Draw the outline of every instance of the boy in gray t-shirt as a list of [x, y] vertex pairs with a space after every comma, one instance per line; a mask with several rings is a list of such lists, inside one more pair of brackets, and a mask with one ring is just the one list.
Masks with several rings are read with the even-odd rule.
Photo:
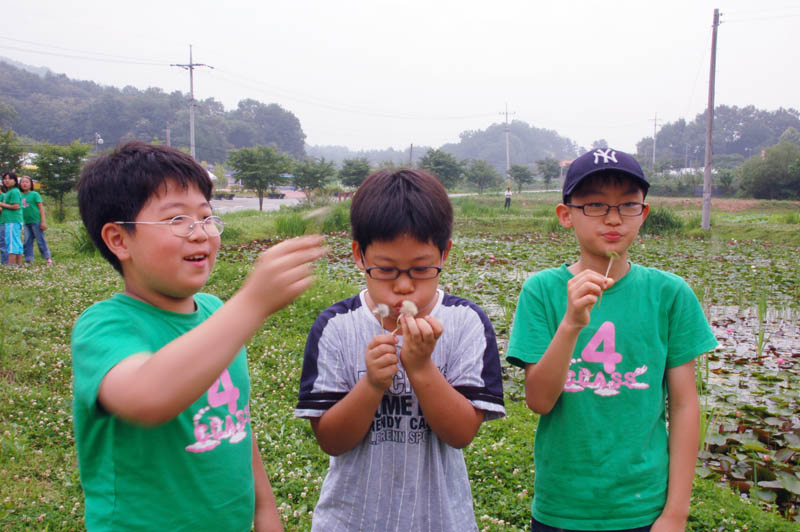
[[352, 247], [355, 264], [365, 272], [366, 290], [327, 308], [316, 320], [307, 339], [296, 417], [309, 418], [320, 447], [332, 458], [313, 517], [312, 530], [329, 532], [363, 530], [396, 531], [425, 530], [461, 532], [477, 531], [468, 476], [461, 448], [472, 442], [482, 421], [505, 415], [499, 357], [493, 328], [481, 308], [468, 300], [443, 293], [438, 287], [438, 278], [451, 247], [453, 211], [445, 190], [434, 176], [419, 170], [382, 170], [368, 177], [358, 190], [351, 207]]

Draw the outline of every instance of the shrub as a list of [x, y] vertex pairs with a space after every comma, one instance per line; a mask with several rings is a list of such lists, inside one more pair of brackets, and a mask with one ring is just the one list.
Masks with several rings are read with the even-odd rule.
[[334, 232], [349, 231], [350, 227], [349, 214], [349, 202], [345, 203], [337, 203], [326, 216], [322, 223], [321, 230], [322, 233], [329, 233]]
[[70, 246], [73, 251], [80, 255], [92, 256], [98, 251], [91, 239], [84, 225], [80, 224], [74, 229], [68, 229], [67, 231], [70, 236]]
[[650, 212], [641, 229], [641, 234], [647, 234], [662, 235], [682, 232], [683, 228], [683, 223], [679, 217], [671, 210], [663, 207], [654, 207]]
[[304, 235], [311, 220], [305, 218], [300, 214], [296, 212], [291, 212], [287, 214], [277, 216], [275, 220], [276, 230], [279, 237], [294, 237]]

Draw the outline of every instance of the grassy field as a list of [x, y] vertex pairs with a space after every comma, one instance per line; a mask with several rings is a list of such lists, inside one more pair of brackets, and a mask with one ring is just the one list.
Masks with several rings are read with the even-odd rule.
[[[632, 261], [680, 273], [691, 285], [709, 314], [723, 349], [701, 366], [699, 385], [704, 394], [704, 418], [713, 428], [698, 462], [689, 531], [797, 531], [797, 494], [791, 475], [800, 483], [800, 410], [796, 401], [800, 368], [800, 284], [797, 255], [800, 250], [800, 203], [726, 200], [715, 204], [710, 234], [699, 229], [699, 200], [651, 199], [658, 223], [632, 247]], [[71, 368], [69, 344], [72, 324], [86, 307], [123, 289], [119, 276], [98, 255], [89, 255], [72, 207], [65, 220], [46, 232], [57, 265], [0, 269], [4, 321], [0, 347], [0, 530], [82, 530], [83, 504], [71, 425]], [[319, 265], [317, 284], [293, 304], [268, 320], [247, 345], [251, 366], [253, 424], [287, 530], [310, 530], [311, 514], [327, 469], [327, 457], [319, 450], [307, 421], [292, 418], [306, 334], [315, 316], [332, 302], [356, 293], [361, 277], [351, 261], [345, 210], [334, 210], [320, 227], [306, 225], [288, 209], [275, 213], [240, 212], [225, 216], [227, 227], [217, 265], [206, 289], [226, 300], [235, 292], [260, 250], [283, 237], [278, 233], [326, 230], [331, 255]], [[574, 238], [554, 224], [553, 206], [558, 194], [515, 195], [511, 209], [503, 211], [501, 196], [457, 198], [454, 248], [440, 282], [448, 291], [474, 300], [486, 310], [495, 326], [501, 351], [506, 346], [520, 285], [533, 272], [576, 259]], [[472, 481], [476, 518], [482, 531], [523, 531], [529, 523], [533, 480], [532, 443], [538, 418], [523, 405], [520, 372], [504, 363], [507, 418], [485, 424], [465, 453]], [[746, 400], [729, 391], [735, 375], [737, 391], [755, 381]], [[746, 407], [745, 401], [763, 405], [763, 411]], [[758, 314], [758, 301], [764, 301], [765, 315]], [[775, 429], [762, 438], [765, 427]]]

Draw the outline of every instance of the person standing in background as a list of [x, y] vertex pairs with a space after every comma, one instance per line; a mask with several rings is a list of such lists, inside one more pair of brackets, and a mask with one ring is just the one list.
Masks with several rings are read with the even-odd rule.
[[22, 258], [23, 248], [21, 238], [21, 233], [23, 221], [23, 216], [21, 208], [21, 195], [18, 185], [18, 178], [14, 172], [6, 172], [3, 176], [3, 184], [7, 191], [3, 200], [0, 204], [3, 210], [0, 214], [0, 220], [2, 220], [5, 231], [5, 241], [9, 264], [18, 265], [22, 264]]
[[24, 257], [26, 265], [34, 262], [34, 253], [33, 244], [35, 239], [41, 255], [48, 266], [53, 264], [48, 246], [43, 233], [47, 229], [45, 211], [40, 194], [34, 190], [32, 177], [22, 176], [19, 181], [19, 186], [22, 198], [23, 222], [25, 230], [25, 236], [23, 244]]

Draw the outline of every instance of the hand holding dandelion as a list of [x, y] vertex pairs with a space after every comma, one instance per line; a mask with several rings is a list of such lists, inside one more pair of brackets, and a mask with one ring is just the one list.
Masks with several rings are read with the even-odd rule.
[[404, 300], [401, 305], [399, 312], [400, 314], [397, 319], [396, 328], [391, 334], [395, 334], [399, 331], [401, 326], [400, 323], [402, 316], [415, 317], [418, 312], [418, 308], [414, 302], [409, 300]]
[[[619, 259], [619, 254], [615, 251], [610, 250], [606, 252], [606, 256], [609, 257], [608, 267], [605, 273], [605, 276], [607, 279], [612, 266], [615, 259]], [[602, 297], [602, 291], [598, 299], [597, 304], [598, 306]]]

